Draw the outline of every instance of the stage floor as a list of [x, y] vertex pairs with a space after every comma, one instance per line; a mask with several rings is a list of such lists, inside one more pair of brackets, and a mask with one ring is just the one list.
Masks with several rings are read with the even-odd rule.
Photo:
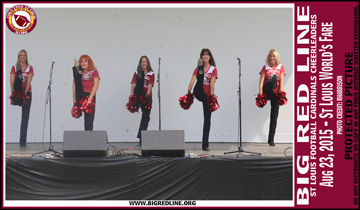
[[[254, 156], [253, 152], [254, 153], [260, 153], [262, 157], [281, 157], [292, 156], [293, 152], [293, 144], [285, 143], [277, 143], [274, 147], [270, 146], [266, 143], [251, 143], [247, 142], [242, 144], [244, 152], [238, 152], [226, 154], [223, 153], [229, 152], [238, 151], [239, 143], [214, 143], [210, 142], [209, 151], [202, 151], [201, 147], [201, 143], [189, 142], [191, 143], [185, 143], [185, 156], [190, 155], [193, 157], [201, 157], [205, 156], [212, 157], [229, 157]], [[28, 143], [26, 147], [20, 147], [18, 143], [6, 143], [6, 158], [19, 157], [32, 157], [36, 153], [41, 153], [34, 156], [43, 156], [46, 154], [50, 154], [55, 155], [53, 151], [43, 152], [49, 150], [49, 142], [43, 144], [41, 143]], [[132, 143], [128, 143], [110, 142], [109, 147], [108, 156], [110, 157], [116, 155], [114, 146], [118, 150], [118, 154], [124, 155], [131, 154], [141, 155], [141, 146], [134, 142]], [[53, 143], [53, 150], [62, 153], [62, 149], [63, 143], [58, 143]]]
[[[13, 200], [281, 200], [292, 201], [293, 171], [292, 144], [282, 144], [278, 143], [273, 148], [266, 143], [246, 143], [242, 145], [245, 152], [224, 154], [226, 152], [238, 151], [238, 143], [210, 143], [210, 151], [201, 151], [201, 142], [197, 143], [185, 143], [185, 156], [191, 153], [193, 158], [183, 157], [164, 157], [156, 156], [146, 157], [141, 155], [141, 147], [134, 143], [110, 143], [108, 157], [69, 157], [55, 156], [53, 151], [44, 152], [49, 149], [49, 143], [44, 144], [38, 143], [29, 143], [26, 148], [20, 147], [18, 143], [6, 143], [6, 200]], [[53, 143], [53, 150], [62, 152], [63, 143]], [[253, 156], [253, 153], [261, 153], [261, 156]], [[113, 153], [115, 146], [119, 154]], [[33, 157], [34, 153], [41, 153]]]

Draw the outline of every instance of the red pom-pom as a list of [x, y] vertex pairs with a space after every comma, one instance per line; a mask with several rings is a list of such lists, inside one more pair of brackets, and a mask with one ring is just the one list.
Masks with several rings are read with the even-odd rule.
[[276, 96], [278, 100], [278, 102], [280, 106], [288, 104], [287, 103], [286, 92], [285, 92], [281, 91], [283, 92], [277, 92]]
[[194, 94], [189, 93], [179, 98], [180, 105], [184, 110], [188, 110], [192, 104], [194, 99]]
[[82, 115], [82, 113], [79, 106], [79, 102], [75, 102], [73, 107], [71, 111], [72, 117], [76, 118], [80, 118]]
[[95, 100], [96, 99], [92, 98], [91, 102], [86, 104], [86, 107], [84, 108], [86, 113], [88, 114], [92, 114], [94, 112], [95, 106]]
[[266, 104], [268, 100], [265, 94], [263, 93], [261, 96], [259, 93], [256, 99], [256, 105], [260, 108], [264, 107]]
[[79, 118], [82, 116], [82, 112], [89, 114], [91, 114], [94, 112], [95, 106], [95, 101], [94, 97], [91, 101], [91, 103], [88, 103], [89, 99], [88, 99], [89, 97], [88, 96], [81, 98], [81, 99], [74, 103], [74, 105], [71, 111], [72, 116], [75, 118]]
[[217, 98], [215, 95], [211, 95], [213, 96], [208, 96], [208, 99], [207, 100], [210, 111], [213, 112], [215, 111], [220, 107], [218, 103]]
[[86, 96], [79, 100], [80, 110], [85, 113], [90, 114], [92, 114], [95, 108], [95, 102], [94, 97], [91, 101], [91, 103], [88, 103], [88, 96]]
[[129, 101], [126, 105], [126, 108], [132, 113], [138, 112], [139, 106], [139, 101], [137, 96], [133, 95], [132, 95], [130, 96], [129, 97]]
[[150, 99], [148, 96], [140, 96], [140, 103], [143, 104], [145, 109], [149, 109], [149, 111], [152, 107]]
[[10, 97], [9, 97], [11, 100], [10, 104], [15, 105], [24, 106], [29, 98], [26, 94], [25, 96], [25, 92], [21, 91], [13, 91]]
[[87, 102], [87, 97], [84, 97], [82, 98], [78, 101], [77, 102], [79, 105], [80, 110], [83, 112], [86, 111], [84, 109]]

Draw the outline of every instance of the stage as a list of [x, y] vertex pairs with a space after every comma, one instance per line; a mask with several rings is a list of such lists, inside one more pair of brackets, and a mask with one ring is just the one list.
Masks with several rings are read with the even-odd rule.
[[[210, 146], [209, 147], [210, 151], [206, 152], [201, 150], [201, 143], [185, 143], [185, 155], [194, 154], [198, 156], [219, 157], [236, 157], [239, 153], [235, 153], [224, 155], [224, 152], [238, 151], [239, 143], [215, 143], [209, 142]], [[250, 152], [261, 153], [261, 157], [279, 157], [292, 156], [293, 149], [288, 147], [294, 146], [292, 144], [280, 143], [276, 143], [276, 146], [272, 147], [265, 143], [250, 143], [246, 142], [242, 144], [243, 150]], [[19, 157], [32, 157], [32, 154], [43, 151], [49, 149], [49, 143], [28, 143], [26, 148], [20, 147], [18, 143], [6, 143], [6, 158]], [[114, 146], [124, 154], [132, 154], [141, 155], [141, 147], [136, 143], [111, 143], [110, 141], [110, 145]], [[53, 148], [55, 151], [62, 152], [63, 143], [53, 143]], [[113, 147], [110, 146], [108, 156], [113, 156]], [[238, 156], [251, 156], [251, 153], [242, 153]], [[38, 155], [39, 156], [46, 154], [47, 153], [43, 153]], [[50, 154], [55, 154], [52, 152], [47, 152]], [[285, 149], [286, 153], [284, 154]]]
[[[28, 143], [25, 148], [16, 143], [6, 143], [6, 200], [291, 200], [293, 195], [292, 184], [292, 170], [293, 166], [292, 149], [292, 144], [283, 144], [277, 143], [275, 147], [271, 147], [266, 143], [242, 143], [245, 152], [225, 154], [224, 153], [238, 150], [238, 143], [210, 143], [210, 151], [201, 151], [201, 143], [185, 143], [185, 157], [163, 157], [153, 156], [147, 157], [141, 156], [141, 147], [134, 143], [110, 143], [107, 157], [64, 157], [53, 152], [46, 152], [33, 156], [32, 154], [49, 149], [49, 143]], [[54, 143], [53, 151], [62, 152], [62, 143]], [[261, 156], [256, 156], [252, 153], [247, 152], [261, 153]]]

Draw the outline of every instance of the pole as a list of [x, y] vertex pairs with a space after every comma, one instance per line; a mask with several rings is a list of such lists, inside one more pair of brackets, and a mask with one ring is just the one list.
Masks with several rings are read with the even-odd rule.
[[239, 104], [239, 129], [239, 146], [237, 151], [228, 152], [224, 152], [224, 154], [237, 153], [238, 153], [237, 156], [242, 152], [250, 153], [256, 155], [260, 155], [261, 157], [261, 153], [249, 152], [243, 150], [242, 143], [242, 132], [241, 115], [241, 61], [239, 57], [237, 57], [239, 69], [239, 84], [238, 88]]
[[50, 142], [49, 151], [52, 151], [53, 150], [52, 139], [52, 117], [51, 102], [51, 86], [52, 82], [50, 79], [49, 84], [49, 108], [50, 124]]
[[49, 104], [49, 108], [50, 128], [50, 144], [49, 149], [45, 151], [32, 154], [32, 156], [42, 153], [50, 151], [54, 152], [56, 154], [61, 154], [61, 153], [54, 150], [53, 151], [52, 136], [52, 118], [51, 101], [51, 93], [52, 77], [53, 69], [55, 61], [52, 61], [50, 72], [49, 87], [48, 85], [47, 91], [47, 95]]
[[161, 103], [160, 88], [160, 73], [161, 57], [159, 56], [158, 60], [159, 64], [158, 77], [158, 81], [157, 79], [158, 85], [158, 90], [159, 106], [159, 130], [161, 130]]
[[242, 123], [241, 116], [241, 62], [240, 58], [236, 58], [238, 59], [239, 73], [239, 83], [238, 87], [239, 103], [239, 128], [240, 132], [239, 133], [239, 137], [240, 139], [239, 138], [240, 144], [239, 151], [243, 152], [242, 143], [242, 126], [241, 121]]

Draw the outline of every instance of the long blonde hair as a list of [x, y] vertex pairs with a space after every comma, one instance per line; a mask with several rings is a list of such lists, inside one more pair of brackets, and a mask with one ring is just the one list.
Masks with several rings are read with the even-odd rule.
[[28, 62], [28, 58], [27, 53], [25, 49], [23, 49], [19, 51], [17, 60], [16, 65], [19, 65], [20, 63], [20, 54], [23, 52], [25, 52], [26, 56], [26, 65], [28, 66], [29, 65]]
[[278, 51], [274, 49], [270, 49], [269, 53], [268, 53], [265, 62], [266, 60], [266, 64], [270, 66], [270, 63], [269, 58], [271, 54], [274, 54], [275, 56], [277, 65], [281, 64], [281, 60], [280, 55]]

